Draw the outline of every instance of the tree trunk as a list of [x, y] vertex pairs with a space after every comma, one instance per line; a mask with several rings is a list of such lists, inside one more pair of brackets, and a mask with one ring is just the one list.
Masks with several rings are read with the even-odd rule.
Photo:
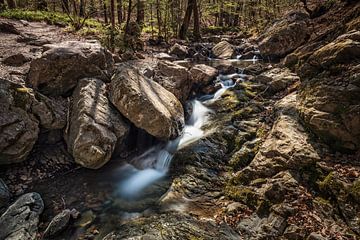
[[110, 8], [111, 24], [111, 31], [110, 42], [111, 50], [114, 51], [115, 45], [115, 0], [111, 0], [110, 3]]
[[122, 7], [123, 3], [122, 5], [122, 0], [117, 0], [117, 10], [118, 24], [120, 25], [123, 21]]
[[102, 0], [103, 6], [103, 11], [105, 24], [109, 23], [108, 22], [107, 9], [107, 8], [105, 0]]
[[185, 38], [186, 40], [187, 31], [189, 27], [192, 13], [192, 11], [194, 7], [194, 0], [188, 0], [188, 3], [186, 11], [182, 25], [179, 32], [179, 38], [184, 40]]
[[62, 9], [64, 13], [70, 13], [69, 5], [69, 1], [67, 0], [62, 0]]
[[161, 29], [162, 25], [161, 13], [161, 9], [160, 0], [156, 0], [156, 5], [157, 15], [158, 31], [158, 36], [159, 36], [163, 35], [161, 33], [162, 27]]
[[14, 0], [6, 0], [7, 2], [8, 7], [11, 9], [12, 9], [16, 8], [16, 4]]
[[145, 12], [145, 4], [144, 0], [137, 0], [137, 23], [139, 24], [140, 28], [142, 28], [144, 24]]
[[194, 11], [193, 9], [194, 13], [194, 34], [195, 40], [199, 40], [201, 39], [200, 26], [199, 10], [197, 0], [194, 0]]
[[128, 3], [127, 17], [125, 31], [125, 35], [127, 35], [129, 31], [129, 24], [131, 19], [132, 5], [132, 0], [129, 0]]
[[79, 16], [84, 17], [85, 15], [85, 5], [84, 0], [80, 0], [79, 11]]
[[49, 9], [48, 8], [46, 0], [37, 0], [36, 5], [36, 9], [41, 11], [45, 11]]

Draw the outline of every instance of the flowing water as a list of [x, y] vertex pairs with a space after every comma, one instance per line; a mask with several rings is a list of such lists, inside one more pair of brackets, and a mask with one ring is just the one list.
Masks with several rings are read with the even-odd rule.
[[[81, 169], [61, 177], [59, 177], [50, 182], [46, 182], [36, 185], [33, 190], [41, 193], [47, 207], [45, 215], [53, 216], [53, 207], [61, 208], [68, 207], [75, 208], [82, 212], [92, 209], [96, 214], [95, 221], [97, 226], [112, 229], [117, 225], [112, 222], [125, 221], [130, 218], [138, 217], [146, 210], [155, 206], [159, 200], [169, 189], [172, 181], [169, 169], [172, 160], [175, 153], [180, 150], [206, 136], [207, 132], [203, 130], [203, 127], [210, 124], [210, 117], [216, 117], [210, 107], [213, 102], [218, 100], [225, 91], [235, 86], [237, 82], [241, 80], [247, 76], [240, 71], [238, 73], [227, 75], [219, 75], [213, 83], [220, 86], [214, 94], [201, 96], [189, 102], [190, 115], [183, 130], [183, 134], [176, 139], [165, 143], [159, 143], [149, 149], [138, 156], [132, 158], [125, 163], [123, 159], [114, 159], [107, 164], [102, 168], [95, 171], [87, 169]], [[77, 227], [66, 234], [66, 239], [77, 239], [78, 234], [87, 227]], [[238, 66], [246, 67], [253, 62], [242, 62], [242, 65], [237, 62]]]

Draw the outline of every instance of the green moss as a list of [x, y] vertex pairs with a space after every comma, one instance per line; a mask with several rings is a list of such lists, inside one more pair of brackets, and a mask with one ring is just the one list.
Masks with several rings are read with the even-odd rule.
[[359, 204], [360, 202], [360, 179], [359, 179], [355, 181], [354, 181], [352, 185], [349, 190], [349, 194], [354, 198], [355, 202], [356, 200]]
[[251, 181], [250, 185], [256, 186], [260, 186], [266, 183], [267, 181], [266, 179], [262, 178], [258, 178], [256, 179], [252, 181]]
[[259, 198], [255, 191], [254, 191], [250, 188], [242, 186], [235, 186], [228, 185], [225, 189], [225, 195], [231, 199], [232, 200], [244, 203], [245, 204], [251, 208], [255, 210], [258, 205], [258, 198]]
[[338, 181], [337, 180], [334, 175], [334, 172], [330, 172], [323, 180], [318, 182], [319, 189], [324, 192], [330, 194], [336, 194], [342, 191], [343, 190], [343, 185]]
[[329, 202], [328, 200], [321, 197], [315, 197], [314, 202], [318, 203], [320, 205], [327, 206], [331, 206], [330, 200]]

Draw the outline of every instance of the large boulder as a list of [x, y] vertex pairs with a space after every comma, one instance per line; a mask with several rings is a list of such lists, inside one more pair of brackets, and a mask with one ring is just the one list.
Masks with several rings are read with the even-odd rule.
[[24, 88], [20, 85], [15, 84], [3, 79], [0, 79], [0, 156], [0, 164], [7, 164], [20, 162], [26, 159], [37, 139], [39, 131], [38, 122], [34, 115], [30, 113], [31, 109], [31, 103], [28, 99], [28, 93], [26, 88]]
[[198, 85], [203, 86], [207, 85], [212, 82], [211, 81], [215, 79], [219, 72], [218, 70], [210, 66], [203, 64], [197, 64], [190, 69], [190, 75], [194, 83]]
[[214, 55], [216, 58], [225, 59], [229, 59], [233, 57], [234, 57], [235, 52], [235, 48], [231, 44], [226, 41], [221, 41], [212, 48], [212, 51]]
[[20, 162], [26, 159], [38, 137], [39, 130], [39, 126], [48, 129], [61, 129], [65, 127], [67, 115], [67, 104], [65, 100], [59, 97], [54, 99], [45, 96], [31, 89], [4, 79], [0, 79], [0, 110], [2, 114], [0, 116], [0, 164], [7, 164]]
[[66, 137], [69, 152], [71, 153], [77, 163], [85, 167], [93, 169], [98, 169], [109, 161], [116, 147], [123, 142], [128, 133], [129, 129], [118, 112], [113, 108], [108, 99], [106, 93], [106, 84], [100, 80], [91, 78], [88, 78], [80, 80], [73, 94], [73, 101], [70, 122], [70, 127]]
[[276, 104], [276, 113], [278, 117], [271, 130], [268, 136], [260, 147], [259, 151], [249, 165], [238, 173], [237, 177], [242, 181], [248, 182], [257, 178], [269, 177], [273, 176], [280, 171], [291, 169], [297, 170], [297, 169], [311, 165], [320, 160], [320, 157], [314, 144], [311, 140], [310, 136], [298, 120], [296, 108], [297, 108], [296, 95], [292, 94], [286, 97]]
[[360, 42], [355, 37], [360, 37], [360, 33], [358, 30], [357, 34], [344, 35], [314, 52], [300, 68], [298, 72], [302, 78], [302, 84], [299, 95], [299, 111], [306, 125], [316, 134], [327, 143], [339, 150], [354, 151], [360, 149], [360, 64]]
[[179, 58], [185, 58], [187, 57], [189, 53], [187, 52], [189, 51], [187, 46], [184, 46], [177, 43], [176, 43], [170, 48], [169, 53], [169, 54], [177, 56]]
[[28, 78], [30, 84], [32, 84], [34, 88], [47, 95], [62, 95], [67, 94], [76, 86], [79, 79], [87, 77], [95, 77], [103, 80], [107, 80], [113, 66], [113, 59], [111, 53], [104, 48], [96, 41], [67, 41], [55, 44], [49, 44], [44, 46], [45, 50], [41, 57], [36, 59], [31, 62], [30, 70]]
[[40, 195], [37, 193], [28, 193], [18, 198], [17, 201], [10, 206], [3, 215], [0, 216], [0, 239], [9, 240], [25, 239], [29, 240], [36, 239], [37, 231], [38, 230], [39, 216], [43, 211], [44, 205]]
[[309, 18], [308, 14], [301, 12], [291, 12], [283, 19], [277, 22], [260, 36], [257, 41], [258, 41], [259, 49], [263, 57], [272, 57], [276, 58], [283, 57], [305, 43], [309, 36], [309, 31], [308, 24]]
[[154, 80], [164, 87], [167, 90], [175, 95], [181, 102], [185, 102], [188, 98], [192, 87], [192, 81], [190, 77], [189, 72], [186, 68], [180, 65], [173, 63], [169, 61], [159, 61], [156, 70], [156, 74]]
[[291, 72], [289, 69], [285, 68], [274, 68], [272, 69], [255, 76], [253, 80], [254, 82], [258, 82], [264, 84], [266, 84], [268, 88], [268, 92], [272, 94], [281, 91], [285, 90], [286, 88], [299, 81], [301, 79], [296, 74]]
[[167, 139], [173, 139], [180, 135], [184, 126], [184, 112], [181, 104], [175, 96], [164, 88], [159, 84], [144, 77], [135, 69], [130, 66], [123, 65], [125, 66], [120, 66], [116, 73], [113, 77], [110, 86], [110, 97], [111, 101], [121, 113], [139, 128], [143, 129], [155, 137], [166, 140]]
[[10, 201], [11, 195], [11, 194], [7, 186], [4, 181], [0, 178], [0, 212], [2, 208], [7, 206]]

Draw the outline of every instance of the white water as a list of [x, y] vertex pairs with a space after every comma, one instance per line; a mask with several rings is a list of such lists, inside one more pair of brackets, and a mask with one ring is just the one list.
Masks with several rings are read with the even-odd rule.
[[209, 96], [205, 102], [202, 102], [198, 100], [194, 100], [191, 102], [192, 106], [192, 113], [184, 129], [183, 134], [176, 139], [168, 142], [165, 146], [159, 145], [151, 148], [141, 155], [131, 161], [133, 163], [142, 169], [136, 169], [133, 174], [120, 184], [119, 193], [125, 197], [130, 198], [138, 196], [144, 189], [163, 177], [167, 174], [172, 159], [175, 152], [202, 138], [205, 134], [201, 128], [209, 121], [209, 115], [213, 112], [202, 103], [210, 103], [220, 98], [223, 93], [228, 89], [235, 86], [235, 84], [232, 78], [236, 77], [240, 77], [244, 74], [232, 74], [230, 75], [222, 75], [218, 76], [218, 80], [220, 81], [221, 87], [213, 96]]

